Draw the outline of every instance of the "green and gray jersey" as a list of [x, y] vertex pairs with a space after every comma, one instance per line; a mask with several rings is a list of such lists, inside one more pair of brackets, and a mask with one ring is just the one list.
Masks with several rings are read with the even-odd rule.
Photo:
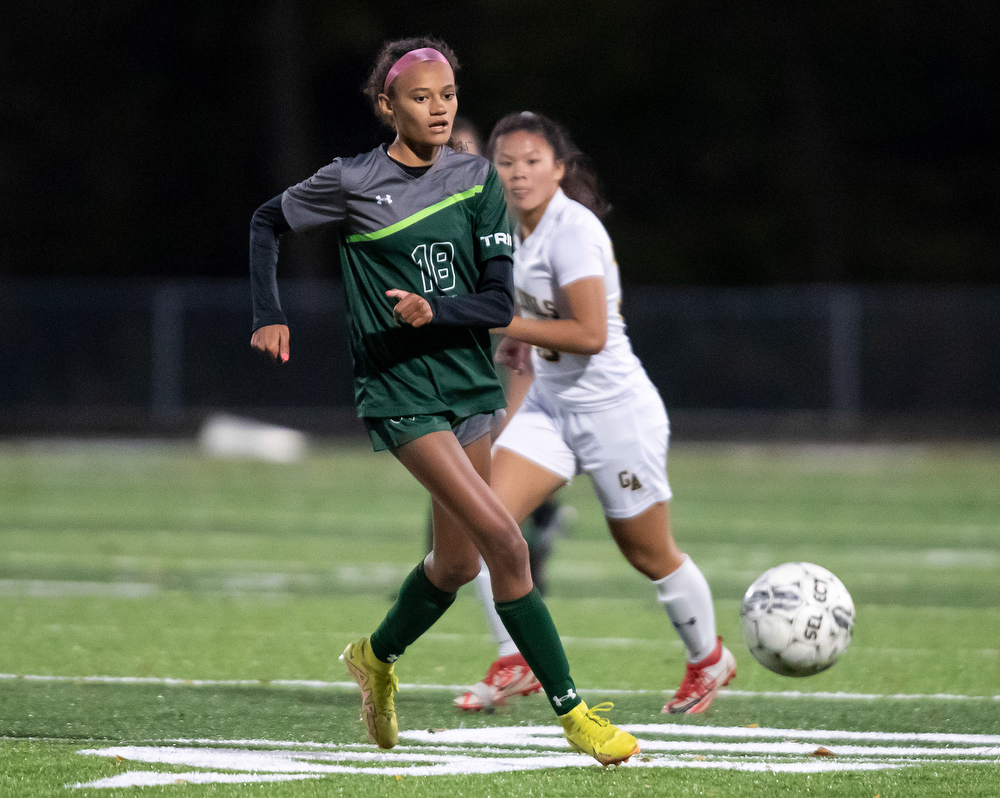
[[339, 158], [303, 182], [286, 190], [281, 197], [281, 209], [293, 232], [330, 224], [339, 226], [340, 249], [354, 367], [355, 396], [359, 417], [390, 417], [451, 411], [459, 418], [498, 409], [506, 404], [493, 364], [487, 327], [430, 324], [416, 329], [393, 321], [394, 300], [385, 295], [388, 289], [400, 289], [425, 296], [433, 302], [475, 293], [489, 258], [512, 255], [512, 243], [502, 186], [488, 160], [444, 148], [433, 166], [419, 178], [409, 174], [381, 148], [352, 158]]

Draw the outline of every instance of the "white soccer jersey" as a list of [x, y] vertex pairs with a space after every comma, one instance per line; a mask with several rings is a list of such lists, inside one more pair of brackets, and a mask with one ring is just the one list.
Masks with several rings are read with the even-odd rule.
[[540, 391], [566, 408], [585, 412], [605, 409], [626, 402], [648, 378], [640, 362], [632, 350], [619, 309], [621, 294], [620, 278], [610, 238], [600, 220], [587, 207], [567, 197], [560, 188], [549, 203], [537, 227], [526, 240], [516, 239], [513, 276], [521, 315], [542, 320], [570, 317], [569, 305], [560, 288], [582, 278], [597, 276], [604, 278], [607, 301], [608, 325], [606, 346], [598, 354], [590, 356], [533, 348], [532, 359], [535, 375], [532, 390]]

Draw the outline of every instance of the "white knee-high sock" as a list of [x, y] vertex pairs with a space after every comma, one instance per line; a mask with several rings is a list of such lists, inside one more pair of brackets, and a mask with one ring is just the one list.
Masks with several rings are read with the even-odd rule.
[[499, 652], [498, 656], [502, 657], [517, 653], [518, 649], [496, 611], [493, 597], [490, 573], [485, 563], [481, 559], [481, 570], [474, 581], [477, 594], [493, 636], [498, 644]]
[[705, 577], [689, 557], [685, 554], [683, 563], [678, 569], [659, 580], [651, 580], [657, 591], [657, 599], [664, 607], [670, 619], [686, 648], [688, 662], [698, 662], [712, 653], [716, 644], [716, 627], [711, 592]]

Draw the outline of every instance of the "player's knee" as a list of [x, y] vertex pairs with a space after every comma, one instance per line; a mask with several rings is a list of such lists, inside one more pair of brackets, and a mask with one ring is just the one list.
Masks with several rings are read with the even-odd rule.
[[654, 580], [662, 578], [669, 573], [663, 563], [647, 558], [627, 558], [631, 565], [640, 573], [649, 579]]
[[666, 552], [661, 548], [645, 546], [631, 542], [617, 541], [624, 557], [634, 569], [648, 578], [653, 579], [661, 578], [672, 570], [666, 556]]
[[505, 574], [527, 572], [529, 561], [529, 548], [519, 529], [515, 526], [511, 529], [498, 532], [490, 538], [487, 552], [482, 553], [490, 566], [491, 573], [502, 570]]
[[471, 561], [440, 562], [439, 559], [435, 564], [435, 582], [442, 589], [448, 592], [456, 592], [459, 588], [475, 579], [480, 570], [480, 562], [478, 557]]

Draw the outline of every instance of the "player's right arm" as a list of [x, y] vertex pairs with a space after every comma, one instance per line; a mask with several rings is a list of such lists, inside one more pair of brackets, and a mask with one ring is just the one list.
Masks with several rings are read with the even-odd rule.
[[251, 222], [250, 245], [250, 271], [253, 308], [253, 320], [251, 346], [282, 363], [287, 362], [289, 355], [289, 329], [280, 304], [276, 275], [280, 237], [291, 228], [283, 214], [280, 195], [264, 203], [254, 214]]
[[604, 348], [607, 338], [607, 311], [604, 277], [585, 277], [560, 287], [569, 310], [569, 318], [543, 319], [515, 315], [509, 326], [498, 331], [506, 336], [543, 349], [581, 355], [595, 355]]
[[607, 290], [601, 241], [592, 230], [577, 224], [567, 224], [557, 229], [551, 238], [548, 249], [547, 268], [558, 287], [568, 313], [556, 318], [535, 318], [528, 316], [516, 316], [503, 334], [542, 349], [586, 356], [596, 355], [603, 349], [607, 340], [608, 328]]
[[271, 357], [280, 363], [284, 363], [288, 361], [290, 353], [289, 344], [290, 335], [288, 326], [283, 324], [272, 324], [257, 329], [252, 333], [251, 342], [251, 347]]
[[346, 216], [346, 203], [342, 180], [342, 159], [336, 159], [310, 177], [260, 206], [254, 214], [251, 222], [250, 249], [251, 290], [253, 305], [252, 347], [269, 355], [282, 363], [287, 362], [289, 355], [289, 334], [287, 322], [280, 303], [276, 278], [280, 237], [291, 230], [297, 232], [313, 229], [322, 225], [342, 222]]

